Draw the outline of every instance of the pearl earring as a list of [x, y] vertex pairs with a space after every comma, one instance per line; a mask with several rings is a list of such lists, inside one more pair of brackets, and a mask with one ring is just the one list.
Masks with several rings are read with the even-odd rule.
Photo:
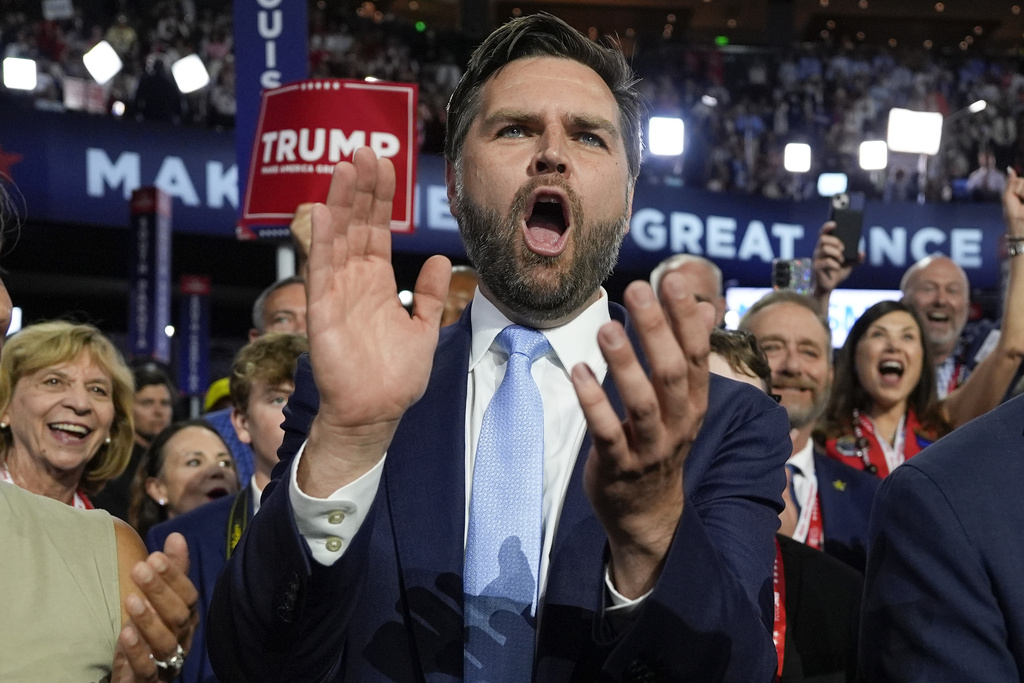
[[5, 429], [6, 429], [8, 425], [7, 424], [6, 422], [0, 422], [0, 430]]
[[109, 445], [111, 442], [111, 438], [108, 436], [105, 440], [105, 444]]
[[162, 498], [161, 498], [157, 501], [159, 506], [164, 506], [166, 505], [166, 500]]

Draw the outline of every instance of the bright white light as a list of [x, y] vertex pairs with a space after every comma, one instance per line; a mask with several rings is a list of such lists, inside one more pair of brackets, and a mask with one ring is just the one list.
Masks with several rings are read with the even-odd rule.
[[122, 61], [107, 41], [101, 41], [83, 56], [83, 61], [90, 74], [98, 84], [103, 85], [115, 76], [122, 68]]
[[35, 89], [37, 84], [37, 69], [35, 60], [19, 58], [8, 57], [3, 60], [3, 81], [5, 86], [10, 89], [26, 90], [30, 91]]
[[803, 173], [809, 171], [811, 164], [811, 149], [809, 145], [805, 143], [788, 143], [784, 149], [784, 164], [785, 170], [794, 173]]
[[861, 142], [859, 149], [859, 165], [864, 170], [880, 170], [886, 168], [887, 164], [888, 147], [885, 141], [877, 140]]
[[820, 197], [827, 197], [846, 192], [848, 185], [848, 176], [844, 173], [838, 172], [820, 173], [817, 183], [817, 191]]
[[413, 303], [413, 292], [408, 290], [401, 290], [398, 295], [401, 303], [404, 307], [410, 307]]
[[167, 325], [164, 329], [164, 335], [170, 338], [175, 335], [175, 327], [172, 325]]
[[897, 108], [890, 109], [887, 136], [887, 141], [889, 149], [895, 152], [902, 152], [918, 154], [936, 155], [940, 147], [943, 118], [941, 114], [936, 112], [920, 112]]
[[968, 108], [969, 112], [973, 113], [977, 113], [982, 111], [987, 108], [987, 101], [983, 100], [979, 100], [972, 103]]
[[380, 79], [377, 78], [372, 76], [366, 76], [364, 79], [365, 82], [378, 82]]
[[126, 108], [124, 102], [117, 100], [112, 103], [111, 110], [112, 114], [116, 117], [120, 117], [124, 115]]
[[701, 98], [701, 102], [706, 106], [710, 107], [714, 107], [718, 105], [718, 101], [715, 97], [708, 95], [703, 95]]
[[23, 314], [21, 307], [12, 307], [11, 320], [7, 334], [10, 335], [20, 330], [22, 326]]
[[184, 94], [191, 93], [204, 87], [211, 81], [207, 70], [200, 57], [194, 53], [178, 60], [172, 64], [171, 69], [172, 74], [180, 92]]
[[662, 156], [677, 156], [683, 154], [685, 137], [685, 125], [682, 119], [667, 117], [652, 117], [649, 122], [649, 149], [652, 154]]

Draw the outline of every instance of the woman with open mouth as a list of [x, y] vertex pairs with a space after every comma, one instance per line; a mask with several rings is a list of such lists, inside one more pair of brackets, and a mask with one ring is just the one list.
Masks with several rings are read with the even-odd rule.
[[88, 496], [100, 490], [104, 483], [120, 474], [128, 464], [133, 438], [132, 408], [133, 386], [132, 374], [111, 341], [92, 325], [55, 321], [27, 326], [7, 340], [0, 366], [0, 479], [81, 509], [93, 508]]
[[832, 391], [821, 426], [815, 433], [815, 440], [824, 447], [829, 456], [855, 468], [862, 469], [881, 478], [951, 429], [942, 404], [938, 401], [931, 359], [920, 320], [910, 308], [901, 302], [883, 301], [867, 309], [854, 325], [838, 357]]
[[129, 520], [143, 538], [153, 525], [176, 517], [223, 496], [233, 495], [239, 491], [238, 475], [230, 449], [213, 426], [203, 418], [172, 423], [154, 438], [142, 459], [132, 485], [129, 508]]

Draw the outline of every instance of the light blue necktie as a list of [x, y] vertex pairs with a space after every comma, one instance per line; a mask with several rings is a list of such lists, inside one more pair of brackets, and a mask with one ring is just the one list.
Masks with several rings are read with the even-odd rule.
[[513, 325], [502, 330], [495, 341], [509, 354], [505, 375], [484, 413], [474, 466], [464, 576], [466, 638], [464, 680], [476, 682], [528, 681], [531, 677], [534, 650], [543, 518], [544, 420], [542, 397], [530, 373], [533, 362], [551, 348], [544, 336], [536, 330]]

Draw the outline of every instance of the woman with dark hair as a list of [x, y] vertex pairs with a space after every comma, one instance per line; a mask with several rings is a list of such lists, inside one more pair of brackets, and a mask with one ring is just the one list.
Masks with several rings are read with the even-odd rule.
[[137, 470], [132, 486], [129, 509], [129, 520], [143, 538], [152, 526], [190, 511], [203, 504], [221, 497], [238, 493], [239, 483], [234, 461], [229, 448], [214, 427], [202, 418], [171, 423], [153, 439]]
[[864, 470], [881, 478], [952, 428], [938, 400], [932, 363], [920, 320], [910, 307], [898, 301], [882, 301], [867, 309], [852, 328], [837, 360], [832, 391], [821, 426], [815, 433], [815, 440], [824, 447], [829, 456], [853, 467]]

